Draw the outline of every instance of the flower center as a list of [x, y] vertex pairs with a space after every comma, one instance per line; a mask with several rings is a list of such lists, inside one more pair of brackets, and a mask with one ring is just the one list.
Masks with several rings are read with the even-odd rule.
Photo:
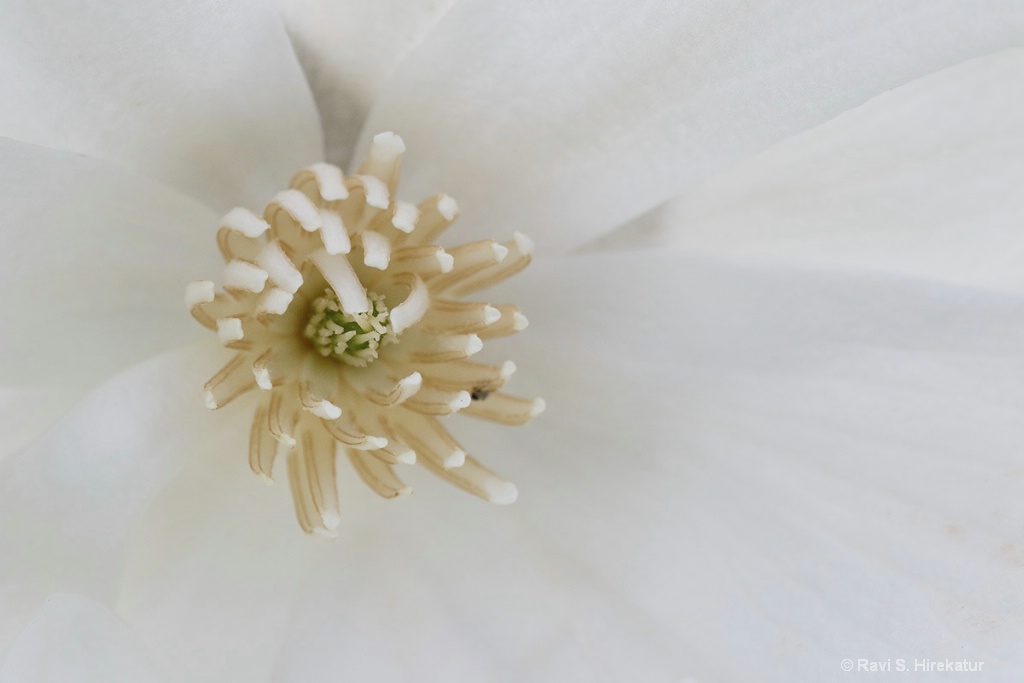
[[516, 499], [516, 488], [477, 461], [450, 434], [443, 417], [455, 413], [508, 425], [524, 425], [543, 410], [545, 402], [504, 392], [516, 364], [470, 361], [487, 340], [513, 335], [528, 325], [516, 305], [490, 303], [483, 291], [525, 268], [532, 258], [532, 243], [521, 233], [502, 243], [484, 239], [443, 250], [435, 241], [454, 222], [459, 209], [452, 198], [440, 193], [416, 205], [395, 198], [404, 143], [392, 132], [375, 135], [367, 158], [353, 175], [345, 177], [337, 167], [318, 163], [297, 173], [287, 189], [275, 195], [261, 215], [238, 207], [224, 216], [216, 240], [225, 261], [222, 293], [209, 279], [190, 283], [185, 294], [193, 316], [235, 354], [204, 386], [206, 405], [218, 409], [251, 390], [259, 390], [249, 437], [249, 462], [254, 472], [271, 480], [277, 462], [284, 461], [299, 524], [306, 531], [334, 534], [342, 518], [335, 471], [338, 458], [349, 459], [359, 477], [381, 497], [396, 498], [411, 492], [400, 476], [401, 468], [418, 464], [460, 488], [493, 503], [508, 504]]
[[311, 307], [311, 315], [303, 333], [321, 356], [335, 359], [356, 367], [363, 367], [376, 360], [381, 344], [392, 340], [388, 309], [382, 296], [374, 292], [366, 292], [370, 305], [370, 311], [352, 314], [344, 311], [337, 295], [332, 289], [326, 287], [324, 294], [313, 300]]

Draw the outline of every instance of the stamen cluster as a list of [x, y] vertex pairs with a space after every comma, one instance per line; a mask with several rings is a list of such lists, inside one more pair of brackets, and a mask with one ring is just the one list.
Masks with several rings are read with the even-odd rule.
[[270, 480], [276, 461], [285, 460], [298, 520], [305, 531], [332, 532], [341, 522], [335, 468], [337, 457], [346, 456], [364, 482], [380, 495], [391, 498], [411, 492], [395, 473], [396, 466], [418, 463], [452, 483], [493, 503], [511, 503], [517, 490], [467, 454], [442, 424], [444, 416], [457, 412], [510, 425], [524, 424], [544, 409], [543, 400], [516, 397], [500, 390], [516, 368], [510, 360], [496, 365], [469, 361], [487, 339], [513, 334], [527, 326], [516, 306], [464, 299], [522, 270], [531, 260], [532, 244], [520, 233], [504, 244], [487, 239], [445, 250], [433, 242], [457, 217], [456, 201], [442, 194], [415, 205], [394, 199], [404, 145], [397, 135], [385, 132], [375, 137], [368, 156], [355, 175], [345, 176], [334, 166], [319, 163], [295, 175], [288, 189], [278, 194], [260, 216], [239, 207], [226, 214], [216, 238], [225, 262], [222, 292], [210, 281], [196, 281], [188, 286], [187, 299], [194, 318], [217, 334], [234, 356], [205, 386], [207, 406], [218, 409], [252, 389], [260, 390], [248, 444], [251, 469]]

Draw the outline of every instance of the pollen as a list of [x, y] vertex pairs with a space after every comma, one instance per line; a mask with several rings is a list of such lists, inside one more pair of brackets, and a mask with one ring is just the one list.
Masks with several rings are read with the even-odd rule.
[[249, 437], [249, 460], [252, 470], [270, 482], [279, 468], [287, 472], [298, 521], [304, 531], [335, 535], [341, 519], [336, 464], [344, 457], [368, 487], [387, 499], [412, 492], [400, 477], [401, 468], [418, 464], [460, 488], [495, 504], [513, 503], [517, 488], [478, 462], [450, 435], [445, 418], [455, 412], [507, 425], [524, 425], [543, 410], [545, 402], [504, 392], [516, 366], [510, 361], [494, 364], [469, 360], [490, 340], [524, 330], [527, 320], [515, 305], [481, 300], [479, 293], [525, 268], [532, 258], [532, 242], [519, 232], [506, 242], [483, 240], [445, 249], [435, 243], [458, 216], [457, 202], [443, 193], [415, 205], [395, 198], [404, 144], [396, 134], [384, 133], [375, 136], [368, 156], [354, 175], [345, 176], [337, 167], [318, 163], [304, 170], [258, 214], [238, 207], [223, 217], [216, 239], [225, 263], [221, 291], [211, 280], [190, 283], [185, 296], [193, 318], [215, 333], [233, 357], [204, 387], [206, 405], [214, 410], [255, 391], [255, 413]]

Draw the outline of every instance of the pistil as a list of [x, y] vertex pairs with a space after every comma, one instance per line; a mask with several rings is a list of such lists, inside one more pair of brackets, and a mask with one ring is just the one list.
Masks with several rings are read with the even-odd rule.
[[374, 292], [368, 292], [367, 297], [370, 303], [370, 310], [359, 313], [349, 313], [343, 310], [340, 300], [332, 289], [326, 288], [323, 294], [312, 302], [310, 319], [304, 329], [304, 335], [322, 357], [335, 359], [352, 366], [363, 367], [377, 359], [379, 346], [393, 339], [390, 329], [389, 312], [382, 296]]

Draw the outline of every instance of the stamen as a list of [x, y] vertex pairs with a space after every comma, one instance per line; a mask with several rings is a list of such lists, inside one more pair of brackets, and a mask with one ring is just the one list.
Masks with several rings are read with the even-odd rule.
[[437, 474], [464, 490], [489, 502], [500, 505], [507, 505], [515, 502], [518, 496], [518, 492], [515, 485], [502, 479], [468, 455], [463, 465], [454, 469], [439, 469], [433, 463], [425, 462], [425, 466], [431, 469]]
[[494, 391], [500, 388], [512, 375], [517, 368], [512, 361], [507, 361], [501, 365], [485, 365], [467, 361], [456, 361], [443, 364], [424, 366], [421, 372], [426, 380], [437, 387], [450, 390], [468, 387], [483, 391]]
[[523, 424], [544, 409], [543, 401], [506, 395], [502, 389], [515, 370], [514, 363], [480, 364], [465, 360], [482, 349], [485, 339], [511, 334], [526, 327], [526, 319], [515, 306], [457, 299], [507, 277], [529, 263], [532, 244], [518, 233], [511, 242], [480, 241], [446, 250], [432, 243], [458, 216], [456, 200], [441, 193], [417, 205], [395, 199], [404, 147], [400, 137], [387, 132], [374, 138], [369, 155], [355, 175], [346, 177], [333, 165], [315, 164], [295, 175], [289, 187], [272, 198], [261, 216], [245, 209], [233, 209], [221, 220], [216, 241], [225, 261], [222, 293], [208, 280], [189, 283], [185, 298], [191, 314], [235, 354], [205, 386], [206, 404], [218, 409], [252, 389], [259, 389], [249, 440], [250, 469], [269, 482], [279, 456], [285, 460], [298, 522], [306, 532], [334, 535], [341, 519], [334, 469], [342, 447], [359, 478], [382, 497], [399, 499], [411, 491], [393, 467], [418, 463], [457, 486], [493, 503], [510, 503], [516, 498], [516, 488], [470, 458], [438, 419], [456, 411], [505, 424]]
[[434, 386], [425, 385], [416, 394], [408, 400], [406, 406], [418, 412], [429, 415], [447, 415], [458, 411], [468, 406], [472, 399], [471, 392], [466, 390], [445, 391]]
[[455, 247], [449, 251], [454, 260], [454, 268], [447, 274], [433, 278], [429, 281], [432, 291], [441, 292], [453, 286], [464, 282], [473, 276], [488, 268], [501, 263], [508, 255], [509, 251], [507, 247], [492, 240], [485, 240]]
[[221, 226], [244, 235], [250, 238], [257, 238], [263, 235], [270, 228], [269, 223], [259, 216], [244, 208], [238, 207], [228, 212], [223, 218], [221, 222]]
[[263, 241], [247, 236], [232, 228], [222, 227], [217, 234], [218, 247], [225, 261], [237, 259], [247, 261], [255, 261], [263, 245]]
[[361, 234], [361, 240], [364, 251], [364, 257], [363, 261], [365, 265], [380, 270], [385, 270], [388, 266], [390, 260], [391, 248], [387, 238], [375, 232], [365, 232]]
[[459, 211], [457, 203], [451, 196], [441, 194], [424, 201], [418, 208], [420, 215], [416, 230], [410, 237], [407, 243], [414, 245], [430, 243], [436, 240], [457, 218]]
[[245, 337], [241, 318], [223, 318], [217, 321], [217, 332], [222, 345], [230, 347], [234, 343], [242, 340]]
[[531, 262], [534, 245], [531, 240], [521, 233], [515, 233], [513, 240], [504, 244], [508, 251], [508, 256], [501, 262], [477, 271], [463, 281], [453, 284], [447, 295], [459, 297], [468, 296], [476, 292], [490, 287], [512, 276], [524, 269]]
[[271, 399], [268, 409], [269, 428], [274, 437], [289, 447], [296, 443], [296, 428], [301, 416], [299, 408], [297, 387], [293, 384], [288, 384], [284, 391], [276, 391], [271, 394]]
[[315, 202], [318, 198], [329, 202], [346, 199], [349, 195], [344, 183], [343, 173], [337, 167], [324, 163], [317, 163], [300, 172], [291, 180], [290, 187], [300, 191]]
[[465, 461], [466, 453], [461, 447], [438, 423], [436, 419], [429, 418], [411, 411], [405, 411], [395, 416], [392, 422], [399, 437], [413, 448], [418, 456], [417, 461], [431, 463], [443, 470], [461, 466]]
[[280, 192], [268, 206], [266, 211], [267, 219], [275, 228], [279, 228], [282, 224], [296, 224], [307, 232], [314, 232], [320, 228], [320, 211], [308, 196], [296, 190], [290, 189]]
[[377, 363], [367, 368], [346, 373], [345, 382], [368, 400], [380, 406], [389, 407], [397, 405], [405, 401], [418, 392], [422, 385], [422, 375], [418, 372], [414, 372], [400, 379], [395, 378]]
[[250, 434], [249, 459], [252, 471], [261, 476], [269, 483], [272, 479], [274, 463], [281, 445], [270, 429], [269, 420], [269, 405], [272, 397], [268, 396], [257, 407]]
[[332, 211], [321, 210], [321, 225], [320, 232], [322, 243], [327, 254], [348, 254], [351, 249], [351, 242], [340, 216]]
[[224, 317], [232, 317], [244, 314], [247, 307], [247, 302], [225, 294], [215, 292], [213, 281], [198, 281], [188, 284], [186, 292], [186, 303], [193, 317], [205, 327], [211, 330], [217, 330], [217, 320]]
[[222, 407], [244, 393], [254, 388], [256, 384], [249, 369], [250, 359], [246, 355], [238, 354], [204, 385], [205, 395], [205, 402], [208, 408], [215, 409]]
[[364, 482], [377, 493], [386, 499], [410, 494], [412, 489], [406, 485], [396, 476], [392, 466], [364, 452], [349, 450], [348, 455], [355, 469]]
[[396, 440], [381, 448], [366, 452], [385, 463], [392, 464], [406, 464], [411, 465], [416, 463], [416, 455], [414, 451]]
[[465, 414], [509, 425], [522, 425], [527, 423], [545, 410], [546, 405], [542, 398], [529, 399], [513, 396], [499, 392], [489, 394], [484, 400], [474, 401], [461, 412]]
[[395, 350], [393, 355], [408, 362], [428, 364], [435, 363], [446, 363], [463, 359], [473, 355], [483, 349], [483, 343], [480, 337], [475, 334], [463, 335], [434, 335], [415, 328], [405, 333], [409, 343], [404, 343]]
[[327, 531], [336, 529], [340, 521], [340, 516], [335, 467], [335, 445], [326, 433], [319, 429], [307, 428], [300, 433], [301, 471], [308, 479], [307, 484], [313, 508]]
[[316, 356], [310, 355], [304, 359], [298, 384], [300, 402], [303, 408], [315, 416], [330, 420], [337, 419], [342, 413], [342, 408], [333, 401], [338, 391], [338, 375], [332, 368], [326, 367]]
[[255, 311], [256, 319], [266, 324], [270, 316], [277, 315], [282, 315], [287, 312], [288, 308], [294, 299], [294, 294], [278, 288], [272, 288], [264, 293], [257, 306]]
[[292, 263], [282, 249], [280, 243], [276, 240], [270, 242], [260, 253], [255, 263], [268, 273], [269, 279], [273, 282], [282, 290], [290, 294], [294, 294], [302, 284], [303, 280], [301, 274]]
[[265, 391], [269, 391], [295, 377], [300, 370], [303, 360], [303, 354], [302, 345], [297, 340], [289, 338], [273, 346], [265, 351], [252, 362], [252, 370], [258, 386]]
[[348, 447], [361, 450], [374, 450], [387, 448], [390, 444], [389, 439], [382, 436], [368, 434], [353, 422], [350, 416], [344, 414], [335, 420], [325, 420], [323, 423], [326, 430], [334, 440]]
[[329, 255], [323, 249], [310, 255], [310, 260], [317, 268], [330, 285], [340, 302], [341, 309], [351, 315], [368, 312], [371, 306], [365, 290], [347, 258], [340, 255]]
[[394, 274], [413, 273], [422, 278], [428, 278], [434, 275], [450, 272], [454, 266], [454, 259], [441, 248], [434, 245], [424, 245], [415, 247], [404, 247], [393, 252], [391, 260], [391, 269]]
[[390, 132], [376, 134], [372, 142], [369, 154], [360, 167], [357, 173], [377, 178], [385, 183], [389, 192], [393, 193], [397, 186], [400, 170], [401, 158], [406, 146], [400, 137]]
[[371, 175], [355, 175], [346, 180], [350, 192], [359, 192], [363, 194], [365, 203], [357, 214], [360, 219], [356, 224], [358, 231], [365, 227], [365, 223], [376, 213], [373, 209], [386, 209], [389, 205], [389, 194], [387, 185], [380, 179]]
[[478, 331], [479, 336], [484, 340], [510, 335], [523, 330], [528, 326], [528, 320], [523, 314], [519, 312], [518, 307], [513, 305], [501, 305], [495, 308], [499, 313], [499, 318], [484, 328]]
[[423, 321], [424, 329], [460, 333], [478, 333], [487, 329], [502, 318], [502, 311], [498, 308], [479, 302], [472, 302], [456, 301], [437, 298], [433, 303]]
[[254, 264], [240, 260], [233, 260], [227, 263], [224, 273], [224, 284], [226, 289], [245, 291], [256, 293], [262, 292], [269, 276], [267, 272]]
[[414, 205], [410, 203], [400, 201], [396, 201], [392, 220], [391, 222], [394, 227], [405, 234], [411, 233], [415, 227], [420, 215], [419, 209]]
[[[430, 300], [429, 291], [419, 276], [413, 275], [410, 291], [406, 299], [391, 311], [390, 318], [392, 330], [395, 334], [399, 334], [421, 320], [427, 313], [430, 307]], [[395, 281], [401, 283], [408, 282], [408, 278], [395, 278]]]

